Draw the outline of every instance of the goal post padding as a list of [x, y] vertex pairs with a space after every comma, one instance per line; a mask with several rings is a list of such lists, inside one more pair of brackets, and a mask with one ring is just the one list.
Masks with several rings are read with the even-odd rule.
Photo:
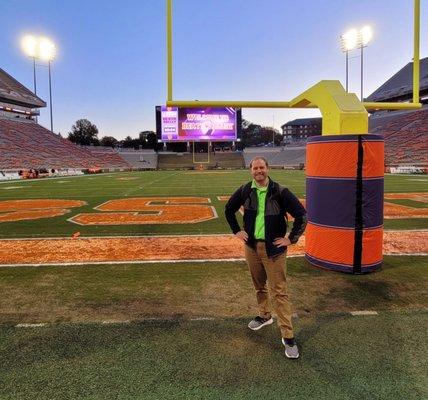
[[384, 175], [384, 138], [373, 134], [347, 135], [326, 135], [309, 138], [307, 143], [306, 162], [306, 192], [308, 219], [305, 256], [308, 262], [314, 266], [337, 271], [357, 274], [372, 272], [380, 268], [382, 264]]

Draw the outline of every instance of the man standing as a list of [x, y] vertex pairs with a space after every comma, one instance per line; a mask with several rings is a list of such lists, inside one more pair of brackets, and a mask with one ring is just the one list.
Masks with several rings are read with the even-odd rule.
[[[299, 358], [299, 352], [294, 337], [292, 322], [292, 311], [288, 293], [285, 270], [287, 246], [297, 243], [306, 226], [306, 212], [303, 206], [293, 193], [270, 179], [268, 175], [268, 161], [262, 157], [255, 157], [250, 164], [250, 171], [254, 180], [241, 186], [231, 197], [225, 206], [225, 215], [233, 233], [245, 243], [245, 256], [252, 278], [256, 293], [259, 310], [259, 315], [252, 320], [248, 326], [251, 330], [256, 330], [273, 323], [266, 282], [268, 282], [274, 310], [276, 312], [285, 350], [285, 355], [289, 358]], [[244, 228], [241, 230], [235, 215], [242, 205], [244, 209]], [[286, 212], [295, 219], [290, 234], [286, 237], [287, 225]]]

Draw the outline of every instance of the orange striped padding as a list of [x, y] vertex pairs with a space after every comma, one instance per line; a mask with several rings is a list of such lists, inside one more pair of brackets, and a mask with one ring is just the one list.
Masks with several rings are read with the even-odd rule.
[[[332, 263], [349, 265], [351, 269], [353, 268], [354, 246], [354, 239], [355, 231], [352, 229], [339, 229], [314, 225], [309, 222], [305, 231], [306, 243], [306, 253], [312, 257]], [[382, 261], [383, 228], [363, 230], [363, 241], [362, 266], [377, 263]]]
[[[358, 143], [356, 139], [355, 141], [339, 142], [313, 142], [307, 144], [306, 155], [306, 174], [310, 177], [332, 177], [355, 178], [357, 173], [358, 149]], [[375, 142], [363, 141], [364, 162], [363, 163], [363, 178], [379, 177], [384, 175], [384, 142]]]

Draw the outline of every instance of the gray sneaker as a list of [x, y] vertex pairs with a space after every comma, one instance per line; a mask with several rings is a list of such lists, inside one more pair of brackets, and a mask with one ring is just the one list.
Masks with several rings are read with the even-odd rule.
[[257, 316], [248, 324], [248, 328], [252, 330], [258, 330], [267, 325], [269, 325], [273, 323], [273, 318], [267, 318], [265, 319], [258, 316]]
[[285, 347], [285, 353], [286, 357], [291, 359], [295, 359], [299, 358], [299, 351], [297, 345], [295, 344], [292, 346], [288, 345], [285, 341], [284, 338], [282, 338], [282, 342]]

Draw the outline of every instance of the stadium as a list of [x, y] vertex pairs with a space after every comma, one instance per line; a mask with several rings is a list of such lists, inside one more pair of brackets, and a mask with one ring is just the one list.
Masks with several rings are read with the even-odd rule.
[[[243, 246], [231, 232], [223, 212], [230, 195], [249, 178], [250, 161], [259, 156], [268, 160], [271, 179], [291, 188], [303, 204], [307, 205], [310, 145], [323, 136], [327, 117], [300, 118], [283, 122], [280, 132], [244, 120], [241, 107], [215, 105], [175, 105], [170, 95], [164, 105], [152, 107], [157, 134], [152, 147], [87, 145], [75, 143], [37, 122], [48, 103], [15, 77], [13, 71], [0, 70], [0, 293], [1, 380], [0, 395], [1, 399], [52, 398], [209, 399], [213, 398], [322, 399], [426, 399], [427, 315], [428, 210], [428, 57], [420, 58], [419, 109], [369, 110], [368, 133], [382, 138], [385, 150], [382, 165], [382, 264], [374, 270], [352, 270], [330, 268], [308, 261], [307, 236], [288, 249], [287, 270], [302, 358], [286, 363], [275, 327], [249, 334], [244, 326], [256, 311], [254, 293], [244, 257]], [[363, 101], [411, 104], [414, 99], [414, 61], [404, 64]], [[248, 145], [248, 138], [259, 142]]]

